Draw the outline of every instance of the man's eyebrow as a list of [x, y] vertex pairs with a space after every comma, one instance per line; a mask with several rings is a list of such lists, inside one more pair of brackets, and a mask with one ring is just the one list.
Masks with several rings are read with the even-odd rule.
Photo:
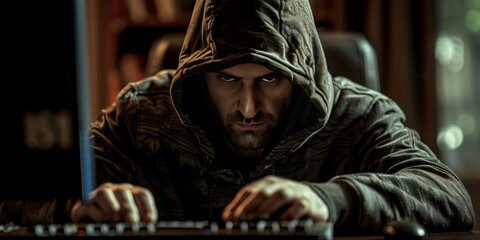
[[[284, 76], [279, 72], [275, 71], [272, 70], [272, 71], [263, 75], [257, 77], [254, 79], [261, 79], [263, 78], [275, 76], [276, 77], [280, 77]], [[228, 77], [234, 78], [241, 79], [241, 77], [233, 75], [233, 74], [228, 73], [221, 70], [214, 72], [217, 74], [224, 75]]]
[[277, 71], [272, 71], [264, 75], [257, 77], [260, 78], [273, 77], [280, 78], [284, 76], [283, 74]]
[[219, 71], [214, 72], [217, 74], [222, 75], [233, 78], [241, 78], [239, 77], [234, 75], [223, 71], [221, 70]]

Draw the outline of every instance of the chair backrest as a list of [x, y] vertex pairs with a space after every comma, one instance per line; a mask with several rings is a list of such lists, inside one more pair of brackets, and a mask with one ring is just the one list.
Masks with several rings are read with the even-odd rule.
[[159, 70], [166, 69], [176, 69], [178, 65], [178, 61], [180, 52], [183, 42], [185, 34], [184, 32], [179, 32], [177, 33], [168, 33], [160, 37], [154, 41], [149, 51], [146, 63], [145, 70], [145, 76], [150, 76], [156, 74]]
[[[355, 32], [332, 32], [319, 30], [319, 34], [325, 54], [329, 71], [334, 76], [344, 76], [356, 82], [375, 90], [380, 91], [380, 85], [377, 59], [375, 50], [363, 34]], [[176, 69], [178, 62], [179, 53], [183, 43], [184, 33], [171, 33], [161, 36], [152, 45], [146, 63], [146, 76], [152, 75], [162, 69]]]
[[375, 49], [373, 47], [363, 34], [356, 32], [327, 32], [319, 31], [319, 35], [321, 40], [327, 63], [329, 71], [333, 76], [344, 76], [354, 81], [372, 89], [379, 91], [381, 90], [379, 76], [378, 63]]

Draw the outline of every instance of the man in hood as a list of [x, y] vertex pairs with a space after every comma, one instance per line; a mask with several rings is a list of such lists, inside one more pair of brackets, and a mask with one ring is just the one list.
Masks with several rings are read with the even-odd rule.
[[[333, 222], [337, 231], [347, 228], [349, 232], [380, 231], [388, 221], [406, 219], [420, 223], [429, 231], [470, 230], [474, 224], [474, 212], [469, 194], [453, 171], [441, 162], [421, 140], [418, 134], [404, 125], [405, 117], [400, 108], [388, 97], [341, 77], [332, 78], [329, 73], [308, 0], [197, 0], [179, 59], [177, 70], [165, 70], [144, 80], [129, 84], [119, 93], [117, 101], [102, 112], [92, 126], [96, 160], [98, 188], [91, 192], [89, 202], [71, 201], [51, 213], [63, 211], [70, 213], [65, 219], [75, 222], [87, 221], [104, 222], [155, 222], [159, 220], [190, 220], [237, 221], [245, 218], [254, 220], [267, 216], [281, 220], [311, 219], [318, 222]], [[31, 215], [30, 222], [41, 217]]]

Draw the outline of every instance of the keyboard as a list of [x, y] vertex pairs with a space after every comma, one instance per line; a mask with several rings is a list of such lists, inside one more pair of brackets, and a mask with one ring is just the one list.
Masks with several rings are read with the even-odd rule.
[[310, 220], [288, 221], [261, 221], [245, 221], [237, 223], [229, 222], [220, 223], [204, 221], [160, 221], [153, 224], [141, 223], [137, 224], [117, 223], [97, 223], [75, 224], [60, 224], [36, 225], [22, 231], [11, 231], [8, 235], [13, 236], [54, 237], [92, 237], [101, 238], [120, 237], [124, 239], [129, 237], [134, 238], [147, 238], [166, 239], [178, 237], [193, 237], [220, 238], [224, 237], [229, 239], [239, 237], [243, 238], [246, 237], [254, 239], [308, 239], [333, 240], [333, 224], [329, 223], [316, 223]]

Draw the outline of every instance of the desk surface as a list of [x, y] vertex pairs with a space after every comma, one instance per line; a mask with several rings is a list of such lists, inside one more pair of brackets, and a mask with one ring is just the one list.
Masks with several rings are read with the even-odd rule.
[[[425, 236], [424, 240], [480, 240], [480, 231], [468, 231], [466, 232], [445, 232], [431, 233], [427, 233], [426, 238]], [[384, 240], [384, 237], [379, 235], [373, 235], [371, 236], [356, 236], [334, 237], [334, 240]]]
[[[425, 240], [480, 240], [480, 231], [474, 232], [449, 232], [443, 233], [427, 234]], [[121, 237], [121, 239], [187, 239], [190, 237], [201, 238], [202, 236], [191, 235], [180, 233], [176, 235], [126, 235]], [[53, 239], [64, 239], [66, 236], [46, 237], [39, 237], [23, 229], [18, 231], [7, 233], [0, 233], [0, 240], [2, 237], [15, 238], [30, 238]], [[298, 240], [307, 239], [317, 239], [310, 236], [286, 236], [288, 235], [275, 236], [249, 235], [247, 239], [294, 239]], [[365, 236], [333, 237], [333, 240], [382, 240], [385, 238], [380, 235], [369, 235]], [[241, 239], [245, 239], [245, 235], [236, 235], [234, 236], [222, 236], [212, 237], [218, 239], [224, 237], [224, 239]], [[92, 237], [95, 239], [116, 239], [117, 236], [103, 236], [101, 237]], [[75, 236], [71, 238], [83, 237], [92, 238], [88, 236]], [[202, 235], [207, 239], [213, 238], [210, 236]]]
[[[118, 224], [114, 225], [110, 224], [94, 224], [38, 225], [35, 227], [21, 227], [13, 225], [0, 225], [0, 238], [4, 237], [13, 238], [32, 238], [57, 239], [85, 237], [99, 239], [114, 239], [120, 237], [123, 239], [143, 239], [147, 238], [164, 239], [187, 239], [191, 237], [209, 239], [251, 239], [294, 239], [301, 240], [305, 239], [328, 240], [381, 240], [385, 238], [381, 235], [345, 236], [334, 236], [332, 225], [318, 225], [306, 232], [304, 230], [305, 226], [297, 227], [293, 230], [289, 230], [283, 226], [278, 226], [276, 232], [271, 232], [274, 227], [270, 226], [266, 228], [261, 232], [255, 229], [248, 229], [232, 228], [226, 231], [223, 227], [213, 230], [209, 225], [207, 230], [201, 223], [191, 223], [194, 225], [174, 225], [166, 225], [162, 226], [158, 225], [148, 226], [144, 225], [137, 228], [130, 226], [119, 228]], [[475, 230], [463, 232], [449, 232], [427, 233], [425, 240], [480, 240], [480, 231]]]

